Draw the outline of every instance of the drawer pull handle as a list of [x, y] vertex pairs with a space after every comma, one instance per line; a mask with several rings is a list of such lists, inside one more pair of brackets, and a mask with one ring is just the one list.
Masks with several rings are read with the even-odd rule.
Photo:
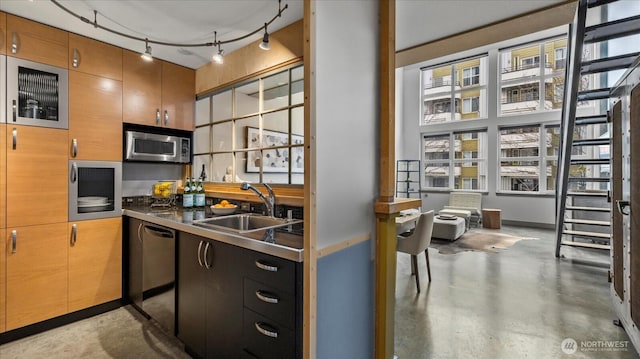
[[[255, 322], [255, 326], [257, 330], [257, 331], [266, 336], [273, 338], [277, 338], [278, 336], [277, 330], [276, 332], [275, 329], [271, 328], [267, 325], [265, 323], [259, 322]], [[265, 327], [269, 327], [269, 329], [265, 329]]]
[[278, 267], [273, 265], [266, 264], [258, 260], [256, 260], [255, 263], [256, 266], [261, 269], [266, 270], [264, 271], [276, 272], [278, 271]]
[[280, 299], [276, 296], [272, 294], [268, 293], [259, 290], [255, 292], [257, 298], [264, 302], [274, 304], [278, 304], [279, 300]]
[[73, 224], [72, 227], [70, 243], [71, 246], [75, 246], [75, 245], [77, 241], [77, 224]]
[[17, 230], [12, 230], [11, 237], [12, 242], [11, 253], [14, 254], [17, 252]]

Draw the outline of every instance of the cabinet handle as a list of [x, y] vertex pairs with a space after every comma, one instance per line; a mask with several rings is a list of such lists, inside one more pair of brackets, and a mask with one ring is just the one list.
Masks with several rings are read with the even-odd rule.
[[203, 241], [200, 241], [198, 247], [198, 251], [197, 256], [198, 262], [200, 266], [200, 267], [204, 267], [204, 266], [201, 259], [201, 251], [203, 243]]
[[77, 165], [75, 162], [71, 164], [73, 165], [72, 166], [70, 176], [70, 181], [71, 183], [75, 183], [77, 179]]
[[[265, 323], [259, 322], [255, 322], [255, 327], [259, 333], [272, 338], [277, 338], [278, 336], [278, 332], [274, 330], [276, 329], [271, 328], [267, 325]], [[271, 330], [266, 329], [263, 327], [269, 327]]]
[[142, 243], [142, 240], [141, 231], [143, 227], [143, 223], [140, 223], [137, 231], [137, 234], [139, 242]]
[[77, 155], [78, 147], [78, 140], [74, 138], [73, 140], [72, 138], [72, 156], [74, 159]]
[[164, 113], [164, 125], [167, 126], [169, 122], [169, 115], [167, 110], [165, 110]]
[[78, 49], [76, 48], [73, 49], [73, 54], [72, 67], [74, 68], [78, 68], [80, 59], [80, 55]]
[[15, 128], [13, 128], [12, 133], [12, 150], [16, 150], [17, 148], [17, 129]]
[[161, 124], [160, 120], [161, 121], [160, 109], [157, 109], [156, 112], [156, 125], [160, 125]]
[[13, 99], [12, 102], [12, 108], [13, 112], [12, 116], [13, 122], [16, 122], [17, 120], [17, 103], [15, 99]]
[[71, 246], [75, 246], [77, 239], [77, 224], [73, 224], [72, 226], [70, 242]]
[[257, 298], [264, 302], [274, 304], [278, 304], [279, 300], [280, 299], [276, 296], [272, 294], [259, 290], [255, 292]]
[[205, 268], [208, 269], [212, 268], [212, 265], [208, 263], [208, 251], [211, 244], [210, 242], [207, 242], [205, 245], [203, 257], [204, 261]]
[[18, 52], [19, 44], [19, 40], [18, 35], [16, 32], [12, 32], [12, 42], [11, 51], [14, 55], [15, 54]]
[[14, 254], [16, 253], [17, 249], [17, 230], [12, 230], [11, 239], [12, 237], [12, 248], [11, 253]]
[[259, 260], [256, 260], [255, 263], [256, 266], [261, 269], [267, 271], [273, 272], [277, 272], [279, 267], [271, 265], [267, 264], [264, 263]]

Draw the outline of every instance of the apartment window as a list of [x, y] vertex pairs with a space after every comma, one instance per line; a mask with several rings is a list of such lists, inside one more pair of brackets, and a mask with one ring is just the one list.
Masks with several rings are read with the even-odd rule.
[[463, 86], [465, 86], [476, 85], [480, 83], [480, 67], [478, 66], [473, 66], [475, 67], [468, 68], [463, 70]]
[[304, 119], [303, 66], [294, 65], [288, 68], [278, 70], [199, 98], [196, 102], [196, 128], [194, 132], [194, 153], [193, 168], [196, 175], [200, 173], [200, 169], [203, 165], [209, 181], [216, 182], [240, 182], [244, 181], [270, 183], [303, 184], [304, 154]]
[[[500, 103], [499, 116], [514, 115], [561, 109], [564, 95], [564, 63], [566, 56], [567, 37], [559, 37], [553, 39], [532, 43], [525, 45], [500, 50], [499, 60], [500, 64], [500, 82], [499, 91], [501, 99]], [[554, 64], [549, 62], [553, 56]], [[544, 63], [539, 61], [544, 58]]]
[[563, 47], [555, 49], [555, 56], [554, 63], [555, 69], [564, 69], [566, 66], [566, 47]]
[[527, 126], [500, 128], [498, 142], [500, 147], [499, 170], [499, 183], [498, 192], [534, 192], [543, 193], [555, 190], [555, 179], [557, 171], [557, 157], [560, 134], [559, 125], [533, 125]]
[[424, 135], [422, 140], [424, 171], [424, 186], [428, 189], [454, 190], [458, 189], [479, 190], [487, 190], [487, 174], [486, 165], [487, 151], [486, 130], [476, 131], [457, 132], [438, 135]]
[[486, 118], [487, 98], [487, 55], [483, 55], [421, 69], [422, 95], [422, 113], [420, 125], [424, 125], [447, 122], [482, 118]]
[[468, 113], [475, 112], [479, 111], [479, 104], [480, 98], [478, 97], [470, 97], [472, 98], [467, 98], [463, 99], [463, 113]]

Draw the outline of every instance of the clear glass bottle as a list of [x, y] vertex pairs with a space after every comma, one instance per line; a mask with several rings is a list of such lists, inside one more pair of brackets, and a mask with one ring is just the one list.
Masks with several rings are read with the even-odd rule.
[[193, 207], [194, 197], [192, 191], [192, 187], [191, 180], [188, 176], [186, 179], [186, 183], [184, 187], [183, 196], [183, 208], [189, 208]]
[[204, 207], [205, 205], [205, 193], [203, 181], [201, 176], [198, 180], [195, 193], [194, 194], [194, 201], [195, 207]]

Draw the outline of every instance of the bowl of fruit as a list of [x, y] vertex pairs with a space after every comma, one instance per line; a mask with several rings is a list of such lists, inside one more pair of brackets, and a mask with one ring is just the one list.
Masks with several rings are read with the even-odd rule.
[[229, 202], [226, 200], [222, 200], [222, 201], [218, 203], [211, 206], [211, 209], [214, 214], [219, 215], [227, 215], [232, 214], [237, 210], [238, 206]]

